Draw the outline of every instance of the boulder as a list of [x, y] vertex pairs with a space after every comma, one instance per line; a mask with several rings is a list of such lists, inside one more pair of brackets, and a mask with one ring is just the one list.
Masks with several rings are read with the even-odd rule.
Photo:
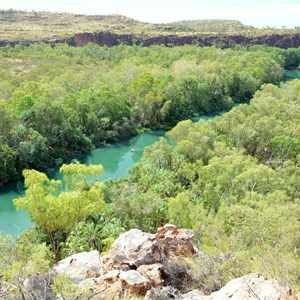
[[163, 282], [161, 271], [162, 273], [162, 264], [154, 264], [150, 265], [143, 265], [138, 267], [137, 270], [141, 275], [148, 279], [152, 287], [158, 287], [162, 286], [164, 281]]
[[193, 231], [184, 229], [177, 229], [175, 225], [168, 224], [163, 227], [158, 229], [156, 234], [145, 233], [137, 229], [133, 229], [123, 234], [116, 240], [107, 256], [103, 258], [104, 267], [107, 271], [113, 269], [119, 269], [124, 271], [137, 268], [142, 265], [146, 265], [158, 263], [172, 259], [172, 260], [190, 256], [196, 254], [197, 250], [192, 243], [194, 235]]
[[105, 266], [106, 270], [114, 269], [127, 270], [139, 267], [140, 265], [151, 264], [159, 260], [159, 253], [156, 252], [155, 245], [155, 235], [143, 232], [137, 229], [132, 229], [127, 232], [123, 233], [114, 243], [108, 255], [103, 258], [103, 262]]
[[123, 271], [116, 270], [112, 270], [107, 273], [99, 277], [95, 278], [89, 278], [79, 283], [79, 286], [84, 289], [87, 287], [93, 294], [97, 295], [97, 299], [119, 299], [122, 295], [129, 296], [141, 296], [145, 295], [147, 291], [151, 286], [149, 280], [141, 275], [140, 273], [135, 270]]
[[213, 293], [210, 295], [205, 295], [199, 290], [195, 290], [188, 293], [184, 294], [179, 297], [180, 300], [241, 300], [239, 299], [248, 300], [266, 299], [269, 300], [283, 300], [292, 299], [290, 295], [290, 289], [286, 286], [281, 285], [275, 280], [268, 280], [263, 276], [259, 274], [255, 273], [256, 274], [250, 274], [233, 280], [228, 283], [222, 288], [218, 291]]
[[248, 300], [266, 299], [271, 300], [284, 300], [289, 299], [290, 293], [290, 289], [286, 286], [281, 285], [275, 280], [268, 280], [263, 276], [257, 273], [251, 274], [232, 280], [223, 287], [219, 291], [215, 292], [210, 295], [205, 296], [199, 291], [197, 295], [196, 290], [183, 295], [178, 299], [187, 300], [241, 300], [239, 299]]
[[141, 296], [145, 295], [147, 291], [151, 286], [149, 280], [141, 275], [140, 273], [135, 270], [123, 271], [115, 270], [111, 270], [102, 276], [94, 279], [90, 278], [81, 282], [80, 284], [83, 285], [89, 284], [89, 289], [96, 293], [99, 292], [99, 296], [95, 299], [119, 299], [122, 295], [131, 296]]
[[82, 252], [68, 257], [58, 262], [58, 263], [52, 270], [52, 275], [66, 274], [70, 277], [73, 282], [79, 282], [89, 278], [95, 277], [99, 277], [102, 273], [102, 267], [100, 257], [100, 255], [98, 251], [95, 250], [90, 252]]
[[122, 285], [124, 292], [125, 295], [145, 295], [147, 291], [151, 286], [149, 280], [144, 277], [138, 272], [135, 270], [131, 270], [127, 271], [121, 271], [119, 277], [121, 279]]
[[290, 289], [286, 286], [281, 285], [275, 280], [268, 280], [263, 276], [257, 273], [253, 274], [250, 274], [233, 280], [228, 283], [222, 288], [218, 291], [211, 294], [209, 299], [216, 300], [236, 300], [243, 299], [247, 300], [262, 299], [275, 300], [286, 299], [290, 294]]
[[[31, 295], [33, 299], [43, 299], [50, 300], [55, 299], [55, 296], [53, 292], [50, 287], [52, 283], [53, 279], [51, 275], [52, 274], [44, 275], [38, 274], [38, 275], [28, 278], [25, 279], [23, 283], [24, 291], [25, 289], [27, 293]], [[0, 299], [2, 299], [1, 297], [0, 295]]]

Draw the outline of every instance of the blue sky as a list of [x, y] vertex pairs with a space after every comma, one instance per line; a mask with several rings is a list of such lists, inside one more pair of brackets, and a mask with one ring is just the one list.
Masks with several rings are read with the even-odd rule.
[[242, 21], [244, 24], [251, 25], [258, 27], [274, 26], [279, 27], [285, 26], [290, 27], [300, 26], [300, 0], [197, 0], [115, 0], [15, 0], [0, 0], [0, 9], [17, 9], [42, 11], [67, 12], [89, 14], [121, 14], [141, 21], [152, 22], [169, 22], [182, 20], [203, 19], [233, 19]]

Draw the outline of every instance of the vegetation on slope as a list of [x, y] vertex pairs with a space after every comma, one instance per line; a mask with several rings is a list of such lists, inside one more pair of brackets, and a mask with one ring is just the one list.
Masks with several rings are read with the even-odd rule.
[[[233, 20], [210, 19], [208, 20], [185, 20], [166, 24], [164, 25], [169, 26], [170, 30], [177, 32], [182, 32], [199, 33], [204, 32], [202, 33], [231, 32], [236, 32], [250, 30], [255, 28], [251, 26], [247, 26], [243, 24], [239, 21]], [[162, 25], [157, 24], [157, 27], [162, 26]]]
[[52, 39], [64, 37], [83, 32], [108, 31], [119, 33], [137, 33], [142, 30], [153, 30], [155, 25], [148, 23], [143, 23], [124, 16], [116, 15], [84, 15], [64, 13], [36, 12], [28, 12], [13, 10], [2, 10], [0, 13], [1, 18], [0, 25], [0, 30], [1, 38], [10, 40], [19, 39], [41, 39], [45, 38]]
[[240, 33], [244, 35], [257, 35], [273, 33], [294, 33], [299, 32], [299, 28], [291, 29], [278, 29], [274, 28], [258, 29], [251, 26], [247, 26], [238, 21], [232, 20], [204, 20], [182, 21], [165, 24], [156, 24], [140, 22], [133, 19], [118, 15], [84, 15], [64, 13], [36, 12], [28, 12], [13, 10], [0, 10], [0, 35], [2, 40], [7, 40], [11, 41], [20, 40], [41, 40], [45, 39], [50, 40], [72, 36], [78, 33], [87, 32], [91, 33], [96, 32], [106, 31], [119, 34], [133, 34], [139, 37], [144, 36], [158, 36], [170, 34], [176, 34], [183, 35], [207, 33], [222, 33], [235, 34]]

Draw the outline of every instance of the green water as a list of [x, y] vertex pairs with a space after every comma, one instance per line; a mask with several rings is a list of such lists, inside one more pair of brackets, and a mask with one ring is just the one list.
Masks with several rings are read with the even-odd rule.
[[289, 71], [286, 71], [284, 74], [283, 81], [287, 81], [296, 79], [300, 79], [300, 70], [293, 70]]
[[0, 232], [5, 235], [10, 234], [16, 236], [26, 228], [30, 227], [32, 224], [29, 219], [26, 211], [16, 211], [12, 202], [12, 199], [16, 198], [17, 196], [22, 194], [24, 190], [21, 181], [16, 183], [10, 183], [0, 188]]
[[[104, 168], [104, 175], [99, 178], [103, 180], [110, 179], [121, 178], [128, 174], [128, 170], [142, 157], [144, 147], [148, 146], [159, 140], [160, 137], [165, 135], [165, 131], [155, 131], [153, 132], [141, 134], [123, 142], [106, 145], [78, 158], [81, 163], [90, 164], [101, 164]], [[16, 236], [25, 229], [33, 225], [30, 221], [26, 211], [16, 211], [11, 200], [21, 195], [25, 191], [22, 182], [8, 184], [3, 187], [0, 187], [0, 232], [5, 235], [9, 234]], [[201, 119], [211, 119], [226, 112], [226, 110], [221, 110], [208, 114], [191, 118], [191, 120], [195, 122]], [[300, 78], [300, 70], [286, 71], [284, 77], [284, 81]], [[58, 168], [48, 169], [48, 176], [52, 178], [59, 179]]]
[[[208, 113], [204, 115], [196, 116], [189, 119], [193, 121], [194, 122], [198, 122], [200, 119], [207, 120], [214, 118], [218, 116], [220, 116], [225, 113], [228, 112], [228, 109], [223, 109], [225, 110], [219, 110], [209, 113]], [[233, 106], [238, 105], [240, 104], [236, 104]]]

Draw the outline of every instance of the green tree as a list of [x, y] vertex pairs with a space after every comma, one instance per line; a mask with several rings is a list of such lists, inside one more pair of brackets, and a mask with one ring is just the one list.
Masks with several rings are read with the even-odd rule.
[[13, 102], [13, 106], [17, 109], [16, 110], [18, 116], [23, 112], [27, 111], [27, 110], [31, 109], [31, 107], [38, 101], [35, 99], [30, 95], [26, 95]]
[[26, 168], [35, 168], [39, 170], [45, 169], [49, 163], [50, 157], [47, 145], [47, 139], [38, 132], [29, 127], [29, 129], [22, 125], [18, 125], [20, 126], [15, 127], [14, 131], [10, 139], [10, 143], [13, 149], [15, 149], [17, 154], [18, 160], [18, 169], [22, 170]]
[[5, 144], [1, 144], [1, 139], [0, 142], [0, 183], [5, 183], [10, 179], [15, 177], [17, 173], [16, 170], [15, 162], [16, 154], [9, 146]]
[[96, 180], [91, 179], [102, 174], [103, 170], [101, 165], [87, 166], [77, 163], [76, 164], [64, 165], [60, 168], [60, 172], [64, 175], [64, 181], [56, 180], [51, 180], [43, 173], [33, 170], [24, 170], [23, 174], [25, 178], [25, 185], [27, 189], [24, 196], [13, 200], [17, 209], [27, 209], [29, 213], [30, 218], [43, 233], [47, 234], [53, 252], [55, 256], [56, 261], [60, 260], [61, 255], [64, 245], [77, 222], [85, 220], [90, 215], [100, 214], [104, 206], [103, 184]]
[[86, 151], [90, 150], [91, 146], [90, 142], [87, 138], [81, 131], [77, 129], [76, 125], [71, 124], [69, 120], [70, 116], [68, 112], [60, 102], [50, 102], [40, 101], [32, 106], [31, 108], [20, 115], [20, 119], [26, 128], [31, 128], [40, 133], [43, 137], [47, 138], [47, 144], [52, 148], [61, 149], [64, 151], [68, 150], [74, 152]]
[[185, 192], [180, 192], [182, 193], [178, 193], [176, 197], [172, 198], [170, 198], [168, 205], [168, 214], [169, 220], [170, 222], [175, 224], [179, 227], [188, 228], [192, 228], [195, 222], [193, 218], [193, 212], [195, 211], [196, 207], [189, 199], [188, 194]]
[[11, 111], [8, 110], [6, 102], [0, 99], [0, 136], [2, 136], [6, 137], [9, 133], [13, 126], [14, 121], [13, 120]]

